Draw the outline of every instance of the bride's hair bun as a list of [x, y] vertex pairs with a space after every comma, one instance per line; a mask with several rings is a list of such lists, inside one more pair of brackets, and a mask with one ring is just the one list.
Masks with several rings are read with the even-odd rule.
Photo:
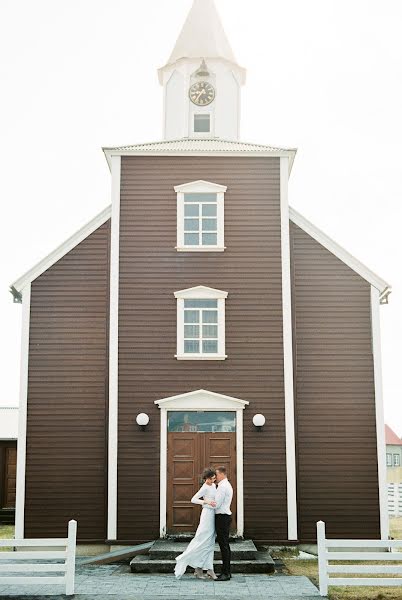
[[202, 475], [203, 480], [209, 479], [215, 477], [216, 473], [215, 472], [212, 468], [205, 468]]

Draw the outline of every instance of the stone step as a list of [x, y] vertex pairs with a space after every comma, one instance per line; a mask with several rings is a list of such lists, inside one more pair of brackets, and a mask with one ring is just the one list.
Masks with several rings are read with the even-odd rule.
[[[231, 565], [233, 573], [252, 574], [275, 573], [275, 567], [274, 561], [268, 552], [257, 552], [254, 560], [232, 560]], [[176, 564], [175, 560], [169, 559], [157, 559], [152, 560], [149, 556], [143, 555], [138, 555], [130, 563], [130, 568], [133, 573], [173, 573]], [[223, 564], [219, 561], [214, 561], [214, 567], [217, 573], [219, 573]], [[190, 573], [194, 570], [189, 567], [186, 571]]]
[[[189, 542], [175, 542], [168, 540], [157, 540], [150, 549], [149, 555], [152, 560], [173, 560], [187, 548]], [[230, 545], [232, 552], [232, 560], [253, 560], [256, 558], [257, 550], [252, 540], [231, 542]], [[217, 561], [222, 557], [218, 546], [216, 543], [214, 556]]]

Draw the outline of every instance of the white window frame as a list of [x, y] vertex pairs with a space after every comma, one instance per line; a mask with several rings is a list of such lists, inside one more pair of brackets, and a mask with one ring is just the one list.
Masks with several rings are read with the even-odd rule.
[[[177, 353], [174, 357], [178, 360], [224, 360], [228, 357], [225, 353], [225, 301], [228, 296], [227, 292], [203, 286], [199, 286], [175, 292], [174, 295], [177, 300]], [[215, 354], [205, 354], [199, 353], [190, 354], [184, 352], [184, 301], [189, 299], [194, 300], [217, 300], [218, 320], [218, 352]]]
[[[175, 186], [174, 189], [177, 194], [177, 243], [176, 250], [180, 252], [222, 252], [225, 250], [224, 239], [224, 196], [227, 190], [226, 186], [202, 180], [191, 182]], [[184, 195], [188, 193], [215, 193], [217, 196], [217, 244], [213, 246], [201, 246], [203, 245], [189, 246], [184, 244]]]
[[393, 466], [396, 467], [400, 467], [401, 465], [400, 455], [396, 453], [394, 453], [393, 456]]
[[388, 467], [392, 467], [393, 465], [393, 457], [392, 453], [387, 453], [386, 455], [387, 461], [387, 465]]

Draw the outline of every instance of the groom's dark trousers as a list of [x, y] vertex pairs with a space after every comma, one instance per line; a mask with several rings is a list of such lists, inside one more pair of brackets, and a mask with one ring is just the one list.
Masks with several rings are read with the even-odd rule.
[[222, 573], [226, 575], [231, 575], [231, 551], [229, 541], [230, 526], [232, 519], [231, 515], [223, 514], [215, 514], [215, 525], [217, 537], [217, 541], [219, 545], [222, 557], [223, 566], [222, 569]]

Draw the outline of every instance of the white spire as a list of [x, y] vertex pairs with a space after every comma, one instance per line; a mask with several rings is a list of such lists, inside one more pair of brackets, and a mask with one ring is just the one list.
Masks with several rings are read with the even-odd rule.
[[181, 59], [190, 58], [218, 58], [223, 59], [231, 63], [241, 70], [243, 80], [245, 75], [245, 70], [240, 67], [237, 62], [225, 32], [219, 15], [216, 8], [214, 0], [194, 0], [192, 7], [188, 15], [177, 41], [173, 51], [166, 65], [160, 71], [174, 64]]

